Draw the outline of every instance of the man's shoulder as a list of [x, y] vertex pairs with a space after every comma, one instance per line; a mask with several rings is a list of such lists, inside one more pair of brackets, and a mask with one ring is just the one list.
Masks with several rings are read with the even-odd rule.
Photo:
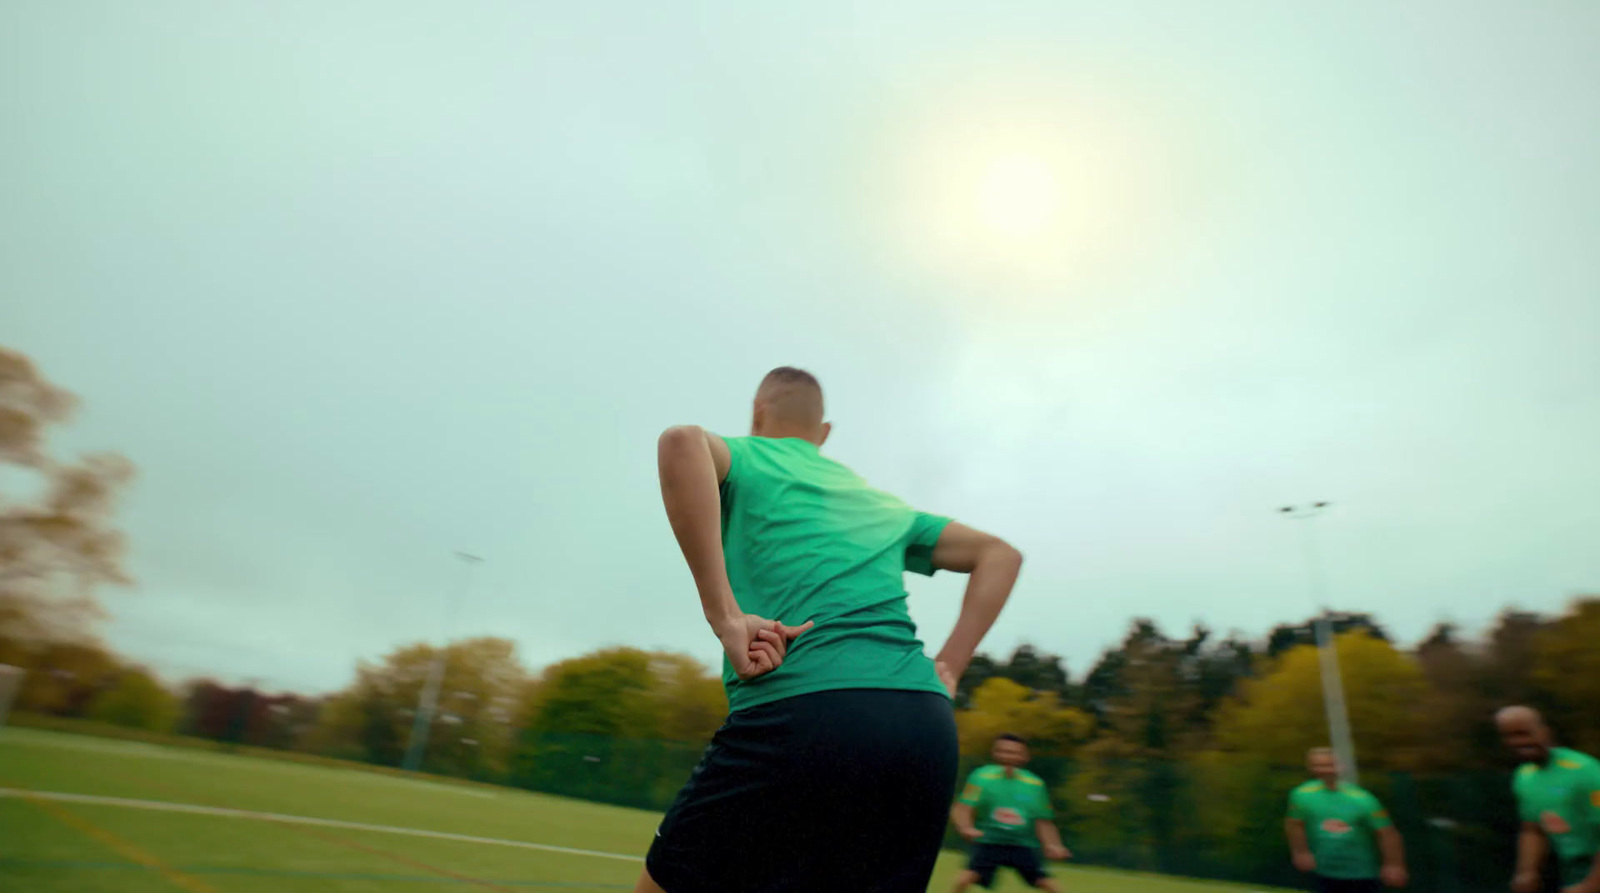
[[1314, 779], [1302, 783], [1294, 788], [1291, 792], [1291, 796], [1299, 796], [1308, 795], [1316, 792], [1321, 786], [1321, 782]]
[[1379, 802], [1377, 797], [1370, 791], [1364, 788], [1354, 784], [1340, 786], [1342, 791], [1353, 798], [1376, 806]]
[[1593, 771], [1600, 770], [1600, 761], [1589, 755], [1578, 751], [1565, 748], [1559, 748], [1555, 750], [1553, 762], [1561, 768], [1572, 770], [1584, 770]]
[[1532, 783], [1538, 776], [1539, 768], [1537, 764], [1530, 762], [1519, 765], [1513, 773], [1513, 788], [1520, 790]]
[[1030, 786], [1044, 787], [1045, 783], [1040, 777], [1029, 771], [1024, 769], [1018, 769], [1017, 774], [1018, 778], [1026, 784]]
[[996, 764], [988, 764], [977, 768], [971, 773], [970, 778], [975, 781], [988, 781], [1001, 777], [1004, 772], [1003, 768]]

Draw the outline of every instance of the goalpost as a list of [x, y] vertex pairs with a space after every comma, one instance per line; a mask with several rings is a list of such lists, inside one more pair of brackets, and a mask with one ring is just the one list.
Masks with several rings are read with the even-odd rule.
[[5, 728], [11, 706], [18, 691], [25, 671], [19, 667], [0, 664], [0, 728]]

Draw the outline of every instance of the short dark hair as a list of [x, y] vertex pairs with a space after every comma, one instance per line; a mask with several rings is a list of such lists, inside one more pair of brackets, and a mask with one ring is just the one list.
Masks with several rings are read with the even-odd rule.
[[806, 385], [821, 391], [821, 384], [814, 375], [806, 370], [790, 366], [780, 366], [767, 373], [762, 382], [762, 388], [771, 385]]
[[1025, 746], [1029, 746], [1028, 739], [1016, 734], [1007, 732], [997, 736], [994, 742], [1008, 741], [1017, 743]]
[[766, 405], [770, 414], [775, 418], [786, 422], [810, 426], [820, 425], [825, 417], [824, 400], [821, 386], [815, 376], [805, 370], [784, 365], [773, 370], [764, 377], [757, 392], [757, 401]]

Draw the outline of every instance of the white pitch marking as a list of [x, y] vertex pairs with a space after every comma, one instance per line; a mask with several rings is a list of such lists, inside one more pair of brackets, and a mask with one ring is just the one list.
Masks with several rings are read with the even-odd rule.
[[0, 797], [27, 798], [182, 813], [252, 819], [287, 824], [297, 824], [394, 834], [493, 845], [636, 862], [643, 862], [643, 857], [519, 841], [329, 819], [159, 801], [7, 788], [0, 788]]

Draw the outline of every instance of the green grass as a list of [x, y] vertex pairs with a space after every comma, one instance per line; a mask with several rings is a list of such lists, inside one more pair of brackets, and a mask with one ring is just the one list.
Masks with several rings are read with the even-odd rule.
[[[476, 889], [589, 891], [630, 890], [641, 866], [635, 861], [367, 830], [276, 822], [253, 817], [188, 814], [106, 804], [0, 796], [0, 891], [74, 891], [226, 893], [377, 893]], [[641, 857], [653, 837], [657, 814], [500, 788], [440, 783], [350, 769], [25, 729], [0, 729], [0, 787], [225, 808], [564, 847]], [[1058, 872], [1072, 893], [1222, 893], [1235, 887], [1069, 867]], [[944, 891], [962, 862], [959, 854], [943, 853], [931, 889]], [[1027, 888], [1010, 876], [995, 889], [1018, 892]]]

